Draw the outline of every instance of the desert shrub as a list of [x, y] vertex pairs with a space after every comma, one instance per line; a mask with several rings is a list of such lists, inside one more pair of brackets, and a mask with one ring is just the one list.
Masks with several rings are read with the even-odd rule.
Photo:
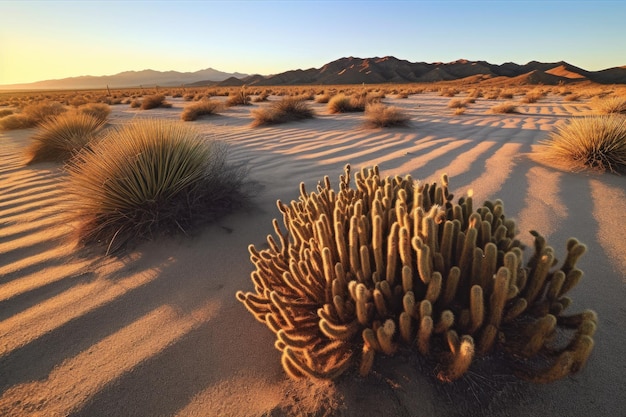
[[68, 102], [69, 105], [76, 107], [86, 104], [89, 102], [87, 98], [83, 96], [79, 95], [72, 97]]
[[[484, 98], [490, 100], [494, 100], [498, 99], [500, 95], [500, 91], [498, 90], [491, 90], [493, 91], [489, 91], [484, 94]], [[509, 98], [512, 98], [512, 94], [511, 97]]]
[[254, 102], [264, 102], [268, 101], [269, 95], [268, 93], [264, 92], [260, 94], [255, 96], [252, 100]]
[[67, 161], [71, 157], [97, 138], [105, 121], [87, 114], [75, 112], [68, 112], [43, 122], [38, 126], [38, 130], [32, 137], [32, 142], [26, 151], [27, 164], [49, 161], [58, 162]]
[[467, 103], [465, 100], [457, 99], [453, 99], [449, 101], [447, 107], [452, 109], [456, 109], [460, 108], [467, 107]]
[[34, 127], [38, 124], [44, 122], [49, 119], [53, 118], [67, 110], [61, 103], [53, 101], [43, 101], [26, 105], [21, 111], [21, 112], [9, 115], [0, 119], [0, 130], [11, 130], [29, 128]]
[[464, 114], [467, 108], [468, 107], [459, 107], [454, 109], [454, 115], [460, 115]]
[[162, 107], [166, 108], [171, 107], [171, 104], [165, 101], [165, 96], [160, 94], [156, 94], [150, 95], [144, 97], [141, 103], [140, 110], [147, 110]]
[[267, 107], [253, 110], [252, 115], [254, 119], [252, 126], [256, 127], [266, 125], [278, 124], [292, 121], [308, 119], [314, 117], [313, 111], [303, 98], [284, 96], [281, 100], [273, 102]]
[[540, 90], [532, 90], [527, 92], [521, 100], [524, 103], [534, 103], [540, 100], [544, 95], [542, 91]]
[[111, 112], [111, 109], [109, 105], [104, 103], [89, 103], [78, 107], [77, 112], [87, 114], [95, 118], [104, 122], [106, 121]]
[[192, 121], [197, 120], [199, 116], [216, 114], [221, 111], [223, 107], [222, 103], [214, 100], [207, 99], [187, 105], [183, 110], [181, 114], [181, 119], [184, 121]]
[[579, 101], [581, 97], [579, 94], [575, 93], [569, 93], [571, 94], [564, 95], [564, 101]]
[[14, 114], [14, 111], [10, 109], [0, 109], [0, 118], [1, 118]]
[[609, 171], [615, 173], [626, 173], [626, 117], [619, 115], [606, 115], [570, 119], [568, 123], [558, 126], [556, 130], [552, 132], [547, 140], [541, 142], [535, 153], [538, 159], [572, 170], [578, 171], [587, 169], [601, 171]]
[[331, 98], [332, 97], [330, 93], [324, 93], [319, 95], [315, 98], [315, 102], [317, 103], [324, 104], [328, 103]]
[[208, 141], [191, 127], [180, 122], [170, 122], [159, 120], [142, 120], [113, 129], [106, 137], [89, 148], [85, 149], [69, 162], [67, 169], [69, 175], [67, 189], [69, 201], [68, 213], [75, 222], [79, 241], [86, 244], [97, 243], [107, 245], [107, 251], [117, 251], [134, 239], [148, 239], [158, 235], [181, 232], [188, 233], [196, 226], [242, 206], [247, 199], [243, 188], [246, 172], [244, 168], [231, 165], [226, 162], [227, 148], [222, 142]]
[[66, 107], [60, 103], [55, 101], [42, 101], [44, 102], [35, 103], [27, 105], [22, 111], [22, 115], [23, 114], [27, 116], [36, 123], [39, 123], [49, 119], [57, 116], [67, 111]]
[[0, 130], [12, 130], [23, 129], [32, 127], [37, 124], [30, 119], [26, 115], [17, 113], [9, 115], [0, 119]]
[[[277, 336], [275, 347], [281, 352], [283, 368], [290, 377], [335, 378], [356, 364], [362, 376], [370, 373], [376, 354], [392, 355], [402, 346], [417, 350], [423, 356], [440, 359], [438, 378], [444, 381], [456, 380], [466, 373], [475, 357], [493, 354], [501, 360], [508, 357], [520, 376], [538, 382], [552, 381], [576, 372], [583, 367], [592, 349], [597, 317], [591, 310], [569, 316], [562, 313], [573, 301], [565, 295], [583, 276], [575, 263], [587, 248], [574, 238], [568, 239], [566, 260], [557, 268], [555, 253], [540, 234], [534, 231], [534, 253], [523, 266], [523, 245], [516, 238], [516, 222], [505, 217], [502, 201], [488, 201], [474, 210], [472, 197], [468, 195], [453, 203], [447, 177], [443, 176], [441, 185], [415, 182], [410, 176], [381, 177], [377, 168], [357, 172], [353, 189], [348, 165], [336, 192], [327, 177], [310, 194], [301, 183], [299, 200], [288, 204], [277, 202], [287, 231], [283, 231], [278, 220], [272, 221], [277, 236], [267, 236], [268, 249], [257, 250], [253, 244], [249, 246], [250, 258], [256, 269], [251, 275], [254, 292], [237, 291], [236, 298]], [[559, 347], [553, 339], [557, 328], [577, 328], [571, 340]]]
[[497, 114], [516, 113], [517, 111], [517, 106], [514, 104], [509, 102], [505, 102], [491, 107], [489, 111], [491, 113]]
[[131, 108], [137, 108], [141, 107], [142, 104], [140, 100], [136, 99], [132, 99], [129, 104]]
[[601, 114], [622, 114], [626, 113], [626, 97], [613, 96], [605, 98], [598, 99], [594, 102], [594, 106], [597, 112]]
[[246, 92], [244, 88], [242, 88], [237, 92], [229, 94], [228, 98], [226, 101], [226, 106], [230, 107], [234, 106], [245, 105], [250, 105], [250, 96]]
[[366, 105], [372, 100], [368, 100], [367, 94], [363, 93], [350, 96], [346, 95], [343, 93], [339, 93], [329, 99], [327, 106], [329, 112], [334, 114], [338, 113], [355, 112], [364, 112]]
[[411, 118], [400, 109], [394, 106], [388, 106], [381, 103], [373, 103], [367, 105], [365, 111], [365, 123], [366, 127], [375, 128], [382, 127], [405, 126]]
[[459, 93], [460, 92], [458, 89], [454, 88], [441, 88], [439, 95], [443, 97], [453, 97]]

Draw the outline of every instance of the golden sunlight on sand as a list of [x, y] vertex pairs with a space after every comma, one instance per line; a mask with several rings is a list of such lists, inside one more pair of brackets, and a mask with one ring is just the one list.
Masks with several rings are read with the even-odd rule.
[[[250, 107], [236, 107], [191, 123], [208, 138], [227, 141], [232, 162], [246, 162], [255, 185], [254, 207], [190, 234], [142, 244], [118, 257], [106, 257], [98, 250], [80, 250], [71, 239], [72, 224], [58, 220], [65, 197], [62, 187], [66, 176], [61, 164], [47, 163], [25, 166], [23, 152], [34, 129], [0, 132], [0, 416], [272, 416], [297, 415], [335, 416], [416, 415], [440, 416], [473, 415], [585, 416], [620, 415], [625, 408], [623, 393], [626, 278], [626, 183], [624, 177], [609, 174], [569, 173], [536, 163], [525, 155], [557, 125], [568, 118], [593, 112], [588, 100], [569, 102], [552, 93], [536, 103], [518, 105], [518, 114], [491, 114], [487, 112], [498, 100], [479, 99], [458, 116], [447, 105], [449, 99], [432, 92], [384, 100], [405, 110], [412, 120], [407, 128], [365, 129], [362, 114], [329, 114], [324, 104], [310, 103], [317, 115], [314, 119], [261, 128], [251, 128]], [[566, 239], [573, 235], [589, 247], [579, 264], [586, 274], [573, 295], [576, 311], [587, 307], [596, 310], [600, 319], [594, 350], [585, 368], [574, 376], [546, 386], [534, 386], [498, 375], [472, 373], [455, 387], [437, 385], [428, 368], [409, 355], [378, 359], [367, 379], [350, 374], [335, 382], [288, 381], [269, 331], [253, 319], [235, 298], [236, 290], [251, 290], [248, 244], [264, 247], [272, 219], [279, 216], [275, 202], [297, 199], [301, 180], [310, 190], [327, 174], [335, 185], [347, 162], [357, 168], [378, 164], [384, 175], [411, 174], [413, 178], [434, 182], [447, 172], [455, 199], [471, 190], [476, 201], [502, 198], [508, 216], [516, 219], [522, 242], [531, 243], [529, 230], [538, 229], [562, 255]], [[143, 111], [124, 105], [112, 106], [109, 122], [116, 126], [142, 117], [178, 120], [186, 101], [168, 98], [173, 107]]]

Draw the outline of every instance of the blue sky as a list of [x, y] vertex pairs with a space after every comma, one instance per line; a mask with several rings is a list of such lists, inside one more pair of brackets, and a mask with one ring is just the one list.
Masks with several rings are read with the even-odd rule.
[[107, 75], [129, 70], [153, 69], [158, 70], [194, 71], [209, 67], [228, 72], [271, 74], [293, 69], [317, 67], [344, 56], [367, 57], [391, 55], [414, 62], [449, 62], [457, 59], [484, 60], [494, 64], [513, 62], [521, 64], [534, 60], [545, 62], [565, 61], [588, 70], [597, 70], [626, 65], [626, 2], [622, 1], [318, 1], [97, 1], [0, 1], [0, 85], [87, 75]]

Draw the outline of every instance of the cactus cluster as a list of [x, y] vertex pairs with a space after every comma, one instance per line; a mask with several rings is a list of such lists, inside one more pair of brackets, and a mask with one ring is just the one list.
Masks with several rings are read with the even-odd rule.
[[[575, 265], [587, 247], [573, 238], [567, 241], [567, 256], [559, 268], [554, 250], [539, 233], [534, 232], [534, 251], [524, 266], [523, 256], [524, 246], [517, 238], [516, 222], [505, 217], [502, 201], [486, 202], [474, 211], [472, 195], [463, 196], [455, 204], [448, 188], [448, 178], [444, 174], [441, 184], [420, 183], [409, 177], [381, 177], [378, 168], [363, 169], [355, 174], [355, 187], [351, 188], [350, 165], [340, 178], [339, 191], [333, 191], [328, 177], [318, 184], [316, 192], [308, 192], [301, 183], [299, 200], [286, 204], [277, 202], [287, 232], [282, 230], [278, 220], [273, 221], [276, 236], [267, 236], [268, 249], [258, 250], [250, 244], [251, 260], [256, 268], [251, 275], [255, 292], [237, 292], [236, 296], [256, 318], [276, 333], [275, 347], [282, 352], [282, 366], [290, 377], [335, 378], [354, 365], [364, 377], [371, 371], [376, 353], [392, 355], [403, 345], [441, 361], [440, 381], [454, 381], [465, 373], [476, 356], [487, 355], [495, 350], [506, 352], [520, 364], [528, 364], [518, 374], [537, 382], [549, 382], [578, 371], [585, 363], [592, 349], [597, 317], [592, 310], [569, 316], [562, 314], [572, 301], [565, 294], [577, 284], [583, 274]], [[571, 339], [564, 346], [556, 341], [558, 328], [573, 329]]]

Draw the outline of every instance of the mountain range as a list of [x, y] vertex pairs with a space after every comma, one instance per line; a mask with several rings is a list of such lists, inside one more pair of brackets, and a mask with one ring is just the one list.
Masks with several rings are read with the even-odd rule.
[[463, 59], [446, 63], [411, 62], [389, 56], [385, 57], [365, 58], [346, 57], [327, 63], [320, 68], [298, 69], [267, 76], [236, 73], [226, 73], [210, 68], [194, 72], [179, 72], [173, 71], [161, 72], [152, 70], [130, 71], [108, 76], [84, 76], [9, 86], [5, 85], [0, 88], [25, 89], [77, 89], [116, 88], [160, 85], [164, 87], [181, 86], [234, 86], [247, 85], [251, 86], [356, 84], [401, 83], [420, 83], [458, 80], [467, 83], [521, 85], [531, 85], [536, 84], [553, 85], [577, 82], [589, 82], [603, 84], [626, 84], [626, 66], [615, 67], [597, 71], [588, 71], [563, 61], [548, 63], [533, 61], [523, 65], [509, 62], [499, 65], [491, 64], [485, 61], [471, 61]]

